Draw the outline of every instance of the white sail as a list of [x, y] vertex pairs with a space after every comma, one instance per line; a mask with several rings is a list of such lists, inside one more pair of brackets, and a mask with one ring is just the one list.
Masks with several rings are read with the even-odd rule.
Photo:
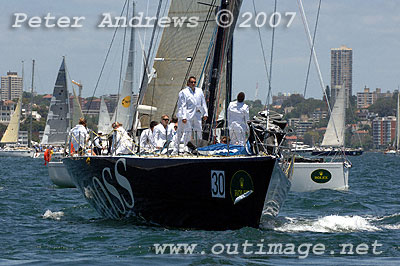
[[340, 147], [344, 147], [345, 125], [345, 88], [339, 88], [337, 94], [335, 103], [333, 108], [331, 114], [328, 124], [321, 146]]
[[78, 124], [79, 120], [79, 119], [84, 117], [79, 100], [79, 99], [76, 93], [74, 88], [72, 86], [73, 94], [73, 102], [72, 119], [72, 127]]
[[101, 99], [100, 111], [99, 115], [98, 128], [98, 132], [107, 133], [111, 132], [112, 128], [111, 127], [111, 122], [109, 114], [106, 103], [105, 102], [103, 96]]
[[190, 76], [195, 76], [200, 82], [210, 45], [211, 39], [215, 31], [215, 7], [220, 3], [214, 0], [206, 0], [202, 1], [192, 0], [171, 0], [168, 17], [184, 17], [188, 18], [194, 15], [199, 17], [199, 24], [195, 27], [189, 27], [189, 23], [185, 22], [182, 26], [176, 26], [172, 25], [164, 29], [154, 61], [153, 67], [157, 72], [157, 76], [152, 79], [145, 93], [143, 101], [140, 104], [157, 107], [157, 111], [145, 120], [141, 120], [142, 125], [148, 125], [149, 120], [158, 120], [164, 114], [172, 115], [177, 101], [179, 91], [186, 86], [186, 79]]
[[70, 118], [69, 97], [68, 92], [65, 65], [65, 59], [63, 59], [62, 63], [59, 70], [52, 97], [46, 122], [46, 124], [41, 144], [53, 144], [57, 145], [64, 144], [67, 138], [70, 127]]
[[17, 143], [18, 141], [19, 128], [20, 124], [21, 109], [22, 101], [22, 97], [20, 97], [18, 101], [17, 105], [11, 118], [7, 128], [0, 142], [1, 143]]
[[134, 65], [135, 57], [134, 59], [135, 41], [135, 32], [132, 26], [131, 33], [129, 50], [128, 61], [126, 71], [125, 78], [123, 82], [123, 87], [118, 100], [117, 105], [111, 122], [118, 122], [122, 124], [124, 129], [129, 130], [131, 129], [133, 121], [133, 112], [135, 103], [133, 97], [133, 91]]

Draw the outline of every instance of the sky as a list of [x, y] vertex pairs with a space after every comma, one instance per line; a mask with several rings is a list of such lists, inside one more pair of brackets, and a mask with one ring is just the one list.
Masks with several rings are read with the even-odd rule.
[[[25, 90], [29, 90], [31, 81], [31, 61], [35, 58], [35, 91], [40, 94], [51, 93], [53, 89], [58, 70], [63, 56], [65, 56], [70, 78], [84, 84], [83, 97], [117, 93], [121, 53], [122, 48], [117, 46], [112, 51], [98, 87], [96, 85], [113, 33], [113, 29], [99, 28], [103, 12], [119, 15], [125, 0], [71, 0], [67, 1], [55, 0], [0, 0], [2, 9], [0, 20], [0, 75], [4, 76], [9, 71], [17, 71], [20, 75], [24, 60]], [[323, 79], [325, 85], [330, 85], [330, 49], [344, 45], [353, 49], [353, 94], [362, 91], [366, 86], [372, 89], [380, 88], [384, 91], [397, 89], [400, 84], [400, 51], [400, 5], [391, 0], [322, 0], [315, 45]], [[273, 96], [279, 93], [303, 93], [310, 52], [297, 1], [277, 1], [277, 10], [283, 17], [282, 21], [275, 29], [273, 52], [271, 87]], [[268, 91], [268, 83], [257, 29], [254, 25], [249, 28], [237, 28], [234, 37], [234, 53], [233, 94], [244, 91], [248, 100], [260, 99], [265, 102]], [[48, 13], [57, 18], [64, 16], [73, 17], [86, 17], [81, 23], [82, 28], [46, 28], [44, 22], [39, 28], [29, 28], [25, 21], [20, 28], [14, 27], [16, 17], [14, 13], [26, 13], [29, 19], [35, 16], [44, 17]], [[268, 24], [274, 5], [274, 0], [254, 0], [257, 13], [267, 14], [267, 25], [260, 28], [263, 43], [268, 62], [271, 54], [272, 29]], [[310, 73], [306, 96], [321, 99], [323, 93], [313, 64]], [[310, 28], [314, 29], [319, 0], [302, 0]], [[137, 11], [154, 16], [157, 1], [137, 0]], [[244, 0], [239, 23], [244, 22], [246, 12], [253, 12], [253, 0]], [[297, 12], [290, 26], [286, 27], [288, 20], [284, 19], [286, 12]], [[141, 36], [148, 44], [151, 29], [139, 31]], [[122, 33], [118, 33], [115, 43], [123, 37]], [[249, 24], [254, 24], [254, 14]]]

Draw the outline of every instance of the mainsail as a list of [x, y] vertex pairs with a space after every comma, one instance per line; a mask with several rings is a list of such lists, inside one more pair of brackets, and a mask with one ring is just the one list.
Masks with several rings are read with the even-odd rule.
[[69, 99], [68, 94], [66, 74], [65, 65], [65, 59], [64, 57], [59, 70], [57, 78], [53, 92], [53, 96], [51, 100], [45, 128], [41, 144], [64, 144], [66, 140], [70, 127]]
[[336, 99], [328, 124], [321, 146], [340, 147], [344, 147], [345, 125], [345, 90], [343, 87], [338, 89], [338, 93]]
[[98, 132], [107, 133], [111, 132], [112, 128], [111, 127], [111, 123], [109, 114], [106, 103], [105, 102], [103, 96], [101, 99], [100, 111], [99, 115], [98, 128]]
[[21, 109], [22, 101], [22, 97], [20, 97], [18, 101], [17, 105], [11, 118], [7, 128], [0, 142], [1, 143], [17, 143], [18, 141], [19, 128], [20, 124]]
[[[157, 75], [151, 81], [145, 93], [142, 104], [157, 107], [157, 111], [144, 121], [142, 120], [142, 126], [147, 125], [149, 120], [158, 120], [164, 114], [172, 115], [177, 101], [179, 91], [186, 86], [186, 79], [190, 76], [195, 76], [200, 81], [209, 50], [211, 47], [210, 43], [215, 31], [216, 20], [214, 19], [217, 0], [206, 0], [202, 1], [192, 0], [171, 0], [168, 17], [173, 18], [186, 18], [186, 21], [180, 25], [176, 24], [172, 21], [170, 27], [166, 27], [163, 32], [159, 45], [153, 67], [156, 71]], [[199, 17], [199, 24], [195, 27], [191, 27], [187, 20], [191, 16]]]

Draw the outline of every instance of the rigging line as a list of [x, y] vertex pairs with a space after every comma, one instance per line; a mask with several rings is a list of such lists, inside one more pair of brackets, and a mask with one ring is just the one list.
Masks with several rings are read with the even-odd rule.
[[[121, 97], [120, 93], [122, 77], [123, 68], [125, 52], [125, 47], [127, 31], [127, 27], [126, 26], [124, 30], [123, 41], [121, 59], [120, 70], [119, 74], [118, 93], [118, 101], [115, 112], [115, 121], [112, 122], [117, 122], [118, 120], [118, 112], [119, 102], [121, 101], [120, 97]], [[126, 16], [128, 19], [129, 13], [129, 2], [130, 4], [129, 0], [128, 3], [126, 11]], [[131, 93], [132, 95], [132, 92]]]
[[313, 36], [312, 42], [312, 46], [310, 50], [310, 54], [307, 71], [305, 84], [304, 91], [303, 95], [305, 99], [306, 94], [306, 90], [308, 85], [308, 81], [310, 69], [312, 58], [313, 50], [315, 45], [315, 41], [317, 29], [318, 24], [319, 20], [320, 10], [322, 0], [319, 0], [319, 2], [316, 19]]
[[[270, 83], [271, 82], [270, 77], [268, 72], [268, 68], [266, 56], [263, 41], [262, 43], [262, 38], [261, 34], [260, 27], [257, 27], [258, 34], [261, 48], [262, 52], [264, 65], [267, 77], [268, 83]], [[256, 9], [255, 0], [252, 1], [253, 5], [254, 14], [256, 15], [257, 13]]]
[[[272, 75], [273, 57], [274, 50], [275, 32], [275, 27], [273, 27], [272, 32], [271, 49], [270, 62], [270, 66], [269, 71], [270, 69], [269, 80], [269, 86], [267, 98], [266, 103], [267, 106], [269, 106], [269, 101], [271, 97], [272, 87]], [[274, 3], [274, 13], [275, 15], [276, 14], [277, 6], [277, 0], [275, 0]], [[273, 22], [275, 26], [276, 20], [276, 16], [274, 15], [274, 19]]]
[[[302, 0], [297, 0], [301, 15], [304, 27], [306, 32], [307, 38], [310, 48], [312, 47], [311, 42], [311, 34], [308, 25], [303, 5], [302, 4]], [[326, 100], [327, 98], [328, 99], [325, 89], [324, 83], [320, 69], [315, 49], [314, 48], [312, 49], [313, 55], [313, 60], [318, 74], [320, 85], [324, 96], [325, 95]], [[332, 118], [332, 122], [334, 129], [338, 141], [339, 143], [339, 138], [335, 124], [334, 120]], [[329, 115], [331, 116], [332, 114], [332, 110], [329, 102], [327, 99], [326, 104], [327, 103]]]
[[213, 0], [213, 1], [208, 11], [205, 22], [200, 33], [200, 35], [196, 44], [196, 46], [192, 56], [192, 59], [187, 70], [181, 89], [185, 87], [185, 82], [187, 79], [193, 66], [195, 60], [199, 49], [202, 42], [209, 23], [209, 20], [214, 9], [214, 7], [216, 0]]
[[[100, 73], [96, 83], [92, 97], [89, 103], [88, 108], [86, 114], [88, 114], [88, 110], [89, 112], [93, 100], [97, 89], [103, 73], [105, 66], [106, 63], [108, 59], [113, 43], [115, 39], [116, 34], [119, 28], [119, 25], [115, 28], [112, 39], [110, 43], [109, 47], [104, 60]], [[129, 0], [126, 0], [122, 9], [120, 16], [124, 13], [126, 5]]]

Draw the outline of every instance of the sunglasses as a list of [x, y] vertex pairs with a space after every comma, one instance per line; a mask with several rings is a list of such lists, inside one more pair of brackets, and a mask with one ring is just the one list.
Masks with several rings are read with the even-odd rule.
[[197, 82], [195, 81], [190, 81], [187, 83], [195, 84]]
[[168, 118], [164, 118], [161, 120], [168, 121], [170, 120]]

